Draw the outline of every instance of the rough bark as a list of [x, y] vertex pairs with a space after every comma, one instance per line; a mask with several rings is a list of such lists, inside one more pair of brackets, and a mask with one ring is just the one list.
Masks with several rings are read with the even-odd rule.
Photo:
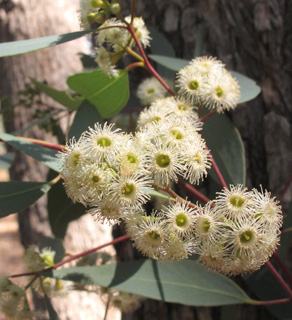
[[[18, 92], [23, 89], [25, 84], [31, 77], [41, 81], [46, 80], [48, 84], [59, 89], [66, 89], [66, 77], [79, 71], [82, 67], [77, 53], [81, 51], [86, 52], [88, 45], [84, 38], [66, 44], [23, 55], [0, 59], [0, 68], [1, 72], [0, 83], [1, 97], [6, 96], [15, 104], [18, 100]], [[0, 41], [5, 42], [33, 38], [79, 30], [78, 16], [77, 12], [79, 1], [56, 1], [50, 2], [42, 0], [0, 0]], [[89, 215], [70, 224], [65, 242], [70, 253], [77, 253], [111, 240], [111, 228], [100, 226]], [[103, 319], [105, 305], [96, 294], [91, 294], [74, 292], [63, 298], [54, 299], [54, 306], [59, 312], [60, 319]], [[43, 235], [52, 236], [47, 219], [46, 201], [45, 197], [28, 209], [19, 214], [19, 226], [22, 244], [26, 247], [33, 243], [38, 245]], [[18, 153], [11, 174], [11, 179], [26, 181], [46, 181], [47, 169], [41, 164], [22, 154]], [[11, 122], [6, 122], [6, 131], [10, 132], [22, 128], [30, 123], [36, 106], [30, 109], [15, 108], [15, 116]], [[35, 126], [32, 130], [26, 131], [24, 135], [31, 138], [48, 139], [50, 138]], [[110, 319], [119, 319], [119, 312], [110, 311]], [[44, 99], [44, 103], [52, 105], [52, 101]], [[114, 249], [109, 249], [112, 254]]]

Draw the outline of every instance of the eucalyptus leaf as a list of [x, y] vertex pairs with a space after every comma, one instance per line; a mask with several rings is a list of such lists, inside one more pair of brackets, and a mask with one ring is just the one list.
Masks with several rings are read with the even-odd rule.
[[[244, 276], [243, 278], [248, 287], [252, 290], [259, 299], [263, 301], [276, 300], [288, 298], [287, 294], [280, 285], [277, 281], [271, 274], [265, 266], [258, 271], [252, 274]], [[286, 320], [292, 320], [292, 304], [290, 303], [288, 304], [284, 304], [265, 306], [277, 319]]]
[[150, 298], [170, 302], [194, 306], [214, 306], [244, 303], [254, 303], [243, 290], [227, 277], [208, 270], [204, 267], [192, 259], [172, 262], [167, 261], [161, 262], [153, 260], [149, 260], [133, 261], [100, 266], [86, 267], [76, 267], [53, 271], [51, 276], [65, 280], [68, 280], [85, 284], [93, 284], [108, 287], [127, 292], [138, 294]]
[[169, 199], [167, 200], [174, 199], [168, 195], [162, 193], [155, 190], [148, 188], [144, 187], [140, 189], [143, 189], [141, 190], [148, 194], [152, 196], [164, 199]]
[[119, 113], [126, 104], [129, 98], [129, 92], [128, 73], [125, 71], [119, 71], [119, 75], [116, 77], [110, 77], [106, 75], [100, 70], [96, 70], [88, 73], [81, 73], [71, 76], [67, 79], [67, 83], [70, 88], [85, 97], [91, 104], [95, 106], [103, 118], [107, 119], [112, 117]]
[[[255, 81], [235, 71], [229, 71], [236, 80], [237, 80], [240, 87], [240, 93], [239, 104], [249, 101], [257, 97], [261, 90], [259, 86], [257, 85]], [[149, 57], [154, 61], [171, 70], [176, 71], [180, 70], [189, 64], [189, 61], [184, 59], [176, 58], [160, 55], [156, 55], [150, 54]]]
[[51, 229], [54, 235], [62, 240], [64, 238], [69, 222], [77, 219], [85, 214], [85, 207], [80, 204], [74, 204], [71, 199], [67, 195], [65, 189], [61, 181], [57, 182], [51, 189], [48, 194], [48, 216]]
[[0, 182], [0, 217], [4, 217], [10, 214], [18, 212], [28, 207], [50, 190], [51, 186], [50, 182], [27, 182], [11, 181], [9, 182]]
[[100, 122], [98, 123], [103, 123], [103, 120], [100, 115], [97, 109], [91, 104], [90, 104], [86, 99], [78, 109], [76, 113], [71, 127], [68, 135], [69, 139], [70, 139], [74, 137], [77, 141], [81, 135], [84, 131], [88, 130], [88, 127], [93, 127], [95, 123]]
[[14, 160], [15, 156], [16, 155], [12, 152], [9, 152], [0, 156], [0, 169], [9, 169], [11, 166]]
[[77, 39], [87, 34], [92, 31], [77, 31], [59, 35], [54, 35], [43, 37], [25, 40], [16, 41], [3, 43], [0, 43], [0, 57], [12, 56], [26, 53], [53, 46]]
[[[245, 185], [245, 179], [246, 175], [245, 162], [244, 148], [242, 140], [238, 131], [234, 125], [225, 114], [215, 114], [204, 122], [202, 134], [203, 137], [206, 141], [208, 147], [227, 184], [227, 185], [232, 184], [234, 185], [239, 184]], [[218, 181], [217, 177], [213, 169], [211, 169], [210, 173], [213, 178]]]
[[51, 302], [47, 295], [44, 292], [44, 295], [45, 301], [49, 316], [49, 320], [59, 320], [58, 314], [57, 313], [53, 307]]
[[37, 89], [43, 92], [48, 96], [57, 102], [66, 107], [69, 109], [75, 110], [80, 106], [84, 99], [83, 97], [79, 97], [73, 98], [68, 91], [61, 91], [47, 85], [41, 82], [36, 81], [35, 79], [31, 79], [32, 82]]
[[57, 159], [56, 154], [58, 153], [56, 150], [50, 149], [34, 143], [12, 135], [4, 133], [0, 133], [0, 139], [11, 145], [18, 150], [23, 152], [39, 161], [40, 161], [50, 168], [57, 172], [61, 171], [60, 161]]

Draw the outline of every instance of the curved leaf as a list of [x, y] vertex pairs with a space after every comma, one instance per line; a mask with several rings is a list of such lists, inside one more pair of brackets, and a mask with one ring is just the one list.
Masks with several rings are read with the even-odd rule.
[[67, 79], [67, 83], [70, 88], [83, 96], [95, 106], [103, 118], [109, 118], [115, 116], [127, 103], [129, 96], [128, 73], [125, 71], [120, 71], [118, 77], [109, 77], [100, 70], [97, 70], [89, 73], [81, 73], [71, 76]]
[[47, 192], [51, 189], [51, 184], [47, 182], [22, 182], [14, 181], [12, 182], [0, 182], [0, 217], [4, 217], [10, 214], [15, 213], [19, 211], [28, 207]]
[[77, 141], [81, 135], [84, 131], [88, 130], [88, 126], [93, 127], [96, 122], [101, 122], [102, 124], [103, 120], [100, 115], [96, 108], [86, 100], [82, 103], [82, 104], [78, 109], [76, 113], [71, 127], [68, 136], [69, 139], [75, 137]]
[[113, 288], [127, 292], [138, 294], [147, 297], [168, 302], [179, 303], [186, 305], [197, 306], [213, 306], [244, 303], [251, 303], [252, 301], [243, 290], [227, 277], [208, 270], [204, 267], [193, 260], [189, 259], [170, 263], [166, 261], [162, 262], [151, 260], [134, 261], [108, 265], [89, 267], [77, 267], [60, 270], [52, 272], [51, 276], [67, 280], [89, 284], [94, 284]]
[[53, 46], [74, 40], [83, 36], [87, 34], [92, 31], [76, 31], [78, 32], [73, 32], [59, 35], [55, 35], [37, 38], [25, 40], [16, 41], [3, 43], [0, 43], [0, 57], [12, 56], [15, 55], [26, 53]]
[[80, 106], [84, 99], [83, 97], [79, 97], [73, 98], [68, 91], [61, 91], [47, 85], [43, 83], [39, 82], [34, 79], [31, 79], [32, 82], [37, 89], [43, 92], [57, 102], [66, 107], [70, 109], [75, 110]]
[[51, 189], [48, 194], [48, 211], [49, 221], [53, 234], [57, 237], [63, 239], [66, 233], [67, 227], [70, 222], [77, 219], [85, 214], [85, 207], [80, 204], [74, 204], [70, 198], [68, 198], [63, 185], [61, 181], [57, 182]]
[[[227, 184], [227, 185], [232, 184], [234, 185], [239, 184], [245, 185], [245, 173], [246, 175], [245, 164], [244, 147], [239, 132], [226, 115], [220, 114], [215, 114], [204, 122], [202, 134], [203, 137], [206, 141], [207, 145], [210, 150]], [[215, 180], [218, 180], [213, 170], [209, 172]]]
[[[259, 86], [257, 85], [255, 81], [235, 71], [229, 71], [238, 82], [240, 87], [240, 98], [238, 104], [243, 103], [251, 100], [257, 97], [261, 90]], [[189, 64], [188, 60], [159, 55], [154, 55], [152, 54], [148, 56], [154, 61], [171, 70], [176, 71], [180, 70]]]
[[11, 145], [17, 149], [23, 152], [39, 161], [40, 161], [50, 168], [57, 172], [61, 172], [61, 167], [57, 157], [56, 158], [57, 151], [42, 146], [34, 143], [6, 133], [0, 133], [0, 139]]

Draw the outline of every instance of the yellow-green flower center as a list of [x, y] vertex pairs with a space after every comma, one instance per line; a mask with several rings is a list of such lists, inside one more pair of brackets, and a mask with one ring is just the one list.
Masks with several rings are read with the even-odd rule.
[[152, 239], [155, 240], [159, 240], [160, 238], [160, 234], [155, 231], [150, 231], [146, 234]]
[[112, 142], [109, 138], [105, 137], [102, 137], [97, 140], [97, 145], [101, 146], [102, 147], [107, 147], [111, 146]]
[[159, 154], [156, 158], [156, 162], [159, 167], [164, 168], [168, 167], [170, 165], [171, 161], [171, 160], [169, 156], [164, 154]]
[[94, 175], [92, 178], [92, 180], [94, 183], [98, 183], [101, 179], [98, 175]]
[[176, 223], [178, 227], [183, 227], [187, 225], [188, 223], [188, 217], [183, 213], [181, 213], [177, 215], [176, 218]]
[[127, 156], [127, 160], [131, 163], [136, 163], [137, 161], [137, 157], [133, 154], [128, 154]]
[[132, 183], [128, 183], [124, 185], [121, 192], [123, 196], [127, 196], [126, 197], [130, 196], [134, 193], [136, 189], [134, 184]]
[[243, 244], [247, 244], [253, 241], [254, 239], [254, 234], [252, 230], [248, 230], [240, 234], [240, 242]]
[[182, 139], [183, 138], [183, 134], [177, 129], [176, 130], [175, 128], [171, 130], [172, 135], [176, 138], [174, 139]]
[[189, 85], [189, 89], [192, 90], [197, 90], [199, 86], [199, 85], [198, 81], [194, 80], [190, 82]]
[[210, 227], [210, 222], [207, 220], [205, 220], [203, 221], [201, 226], [203, 231], [206, 233], [209, 231]]
[[150, 88], [152, 89], [148, 89], [147, 92], [149, 94], [153, 94], [155, 92], [154, 88]]
[[245, 201], [244, 199], [239, 196], [235, 196], [230, 199], [230, 203], [234, 206], [239, 208], [239, 207], [243, 206], [243, 205]]
[[218, 98], [219, 96], [219, 98], [223, 96], [223, 91], [221, 87], [217, 87], [216, 90], [216, 94]]
[[74, 154], [72, 158], [72, 162], [73, 166], [77, 166], [80, 156], [80, 154]]

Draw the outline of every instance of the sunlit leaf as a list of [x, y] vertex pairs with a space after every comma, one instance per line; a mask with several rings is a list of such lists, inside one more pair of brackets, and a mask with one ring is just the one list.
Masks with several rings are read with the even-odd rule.
[[31, 80], [36, 88], [41, 91], [54, 100], [64, 106], [70, 109], [75, 110], [80, 106], [84, 99], [83, 97], [79, 97], [73, 98], [68, 91], [61, 91], [47, 85], [43, 83], [39, 82], [34, 79], [31, 79]]
[[54, 271], [51, 276], [67, 280], [88, 284], [95, 284], [137, 294], [154, 299], [194, 306], [213, 306], [253, 302], [245, 293], [243, 290], [227, 277], [208, 270], [204, 267], [193, 260], [188, 260], [176, 261], [171, 263], [166, 261], [162, 262], [151, 260], [134, 261], [100, 266], [88, 267], [76, 267]]
[[129, 94], [128, 73], [125, 71], [120, 71], [118, 77], [109, 77], [100, 70], [97, 70], [92, 72], [75, 74], [67, 79], [67, 83], [70, 88], [85, 97], [91, 104], [95, 106], [103, 118], [109, 118], [114, 116], [119, 113], [126, 104], [129, 98]]
[[11, 56], [26, 53], [53, 46], [77, 39], [89, 33], [91, 31], [79, 31], [58, 35], [54, 35], [43, 37], [25, 40], [16, 41], [3, 43], [0, 43], [0, 57]]
[[57, 151], [42, 146], [34, 143], [6, 133], [0, 133], [0, 139], [11, 145], [15, 148], [23, 152], [39, 161], [40, 161], [50, 168], [57, 172], [61, 171], [60, 163], [56, 157]]

